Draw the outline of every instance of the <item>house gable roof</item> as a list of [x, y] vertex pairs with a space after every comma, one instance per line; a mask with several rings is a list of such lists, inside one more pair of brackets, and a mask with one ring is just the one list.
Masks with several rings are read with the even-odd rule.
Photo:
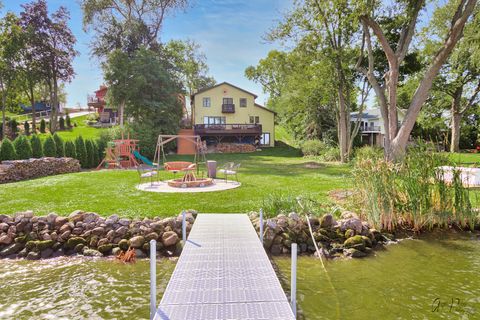
[[274, 114], [275, 115], [276, 115], [278, 114], [274, 111], [263, 106], [259, 104], [255, 103], [254, 105], [257, 107], [261, 108]]
[[257, 95], [241, 88], [227, 82], [223, 82], [216, 85], [202, 89], [193, 94], [192, 97], [196, 95], [210, 90], [218, 87], [222, 85], [227, 85], [234, 88], [244, 92], [253, 96], [255, 97], [253, 98], [257, 98]]

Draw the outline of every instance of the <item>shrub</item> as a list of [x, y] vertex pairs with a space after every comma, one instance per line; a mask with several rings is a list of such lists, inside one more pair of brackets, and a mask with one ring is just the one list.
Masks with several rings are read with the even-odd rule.
[[322, 160], [327, 162], [340, 161], [341, 159], [340, 155], [340, 151], [338, 147], [328, 147], [325, 151], [321, 156]]
[[50, 134], [45, 140], [43, 146], [44, 157], [56, 157], [57, 153], [56, 148], [57, 150], [56, 145], [54, 139]]
[[42, 133], [46, 133], [46, 123], [44, 119], [43, 118], [40, 122], [40, 132]]
[[21, 135], [14, 140], [14, 145], [17, 155], [17, 159], [30, 159], [32, 156], [32, 148], [29, 139], [25, 137], [27, 136]]
[[60, 117], [59, 122], [59, 129], [61, 130], [65, 130], [65, 119], [62, 117]]
[[319, 202], [317, 201], [315, 195], [307, 194], [296, 196], [291, 194], [275, 192], [268, 195], [263, 199], [262, 207], [266, 218], [270, 218], [280, 214], [285, 214], [287, 215], [292, 212], [295, 212], [299, 214], [307, 213], [309, 214], [320, 215], [331, 212], [332, 207], [331, 203]]
[[75, 143], [76, 154], [82, 168], [88, 168], [88, 159], [87, 152], [84, 140], [81, 136], [80, 136], [76, 138]]
[[97, 145], [94, 141], [92, 141], [93, 149], [93, 161], [92, 166], [93, 168], [97, 167], [100, 162], [99, 151]]
[[376, 147], [368, 146], [365, 146], [355, 149], [354, 154], [355, 160], [357, 161], [370, 159], [375, 160], [379, 160], [383, 158], [383, 149]]
[[60, 136], [56, 133], [53, 136], [54, 142], [55, 140], [56, 150], [56, 157], [64, 157], [65, 155], [65, 151], [64, 142]]
[[71, 119], [69, 115], [67, 113], [66, 118], [66, 126], [68, 129], [72, 128]]
[[71, 141], [66, 141], [65, 144], [65, 155], [66, 157], [75, 158], [76, 160], [77, 156], [75, 146], [75, 144]]
[[26, 136], [30, 135], [30, 126], [28, 121], [25, 121], [24, 124], [24, 131], [25, 135], [28, 135]]
[[85, 146], [87, 153], [87, 168], [92, 168], [94, 165], [94, 151], [93, 142], [90, 140], [86, 140], [85, 142]]
[[306, 156], [319, 156], [323, 154], [326, 150], [329, 147], [322, 141], [318, 140], [314, 139], [316, 140], [309, 140], [305, 141], [302, 145], [302, 153]]
[[41, 141], [37, 135], [35, 134], [33, 134], [31, 139], [32, 153], [32, 157], [35, 158], [39, 158], [43, 157], [43, 149]]
[[4, 138], [2, 142], [0, 150], [0, 160], [13, 160], [17, 159], [17, 156], [15, 148], [12, 142], [7, 138]]

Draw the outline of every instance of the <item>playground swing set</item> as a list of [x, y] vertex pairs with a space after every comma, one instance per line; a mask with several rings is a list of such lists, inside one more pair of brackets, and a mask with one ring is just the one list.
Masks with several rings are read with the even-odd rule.
[[[206, 164], [206, 158], [205, 153], [206, 147], [199, 136], [173, 135], [159, 135], [157, 142], [155, 154], [153, 162], [139, 153], [138, 140], [130, 139], [130, 133], [128, 133], [126, 140], [122, 132], [122, 138], [112, 142], [106, 149], [105, 157], [96, 169], [99, 170], [102, 168], [111, 169], [124, 169], [137, 168], [140, 162], [158, 170], [164, 169], [175, 174], [180, 171], [186, 172], [182, 180], [195, 182], [196, 178], [193, 172], [196, 169], [198, 175], [200, 162]], [[172, 161], [168, 162], [166, 156], [164, 146], [169, 143], [179, 138], [189, 141], [194, 144], [195, 149], [194, 162], [180, 161]]]

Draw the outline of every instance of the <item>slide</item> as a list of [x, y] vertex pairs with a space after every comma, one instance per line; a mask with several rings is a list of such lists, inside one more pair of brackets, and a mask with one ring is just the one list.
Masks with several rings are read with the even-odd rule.
[[143, 156], [137, 151], [135, 150], [133, 153], [134, 157], [140, 160], [144, 163], [150, 166], [154, 166], [154, 163], [147, 158]]

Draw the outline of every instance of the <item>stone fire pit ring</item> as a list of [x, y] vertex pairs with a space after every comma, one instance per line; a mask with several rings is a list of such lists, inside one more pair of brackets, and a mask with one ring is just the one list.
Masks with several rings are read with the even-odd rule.
[[170, 187], [183, 188], [191, 188], [206, 187], [214, 184], [213, 179], [209, 178], [198, 178], [194, 181], [183, 181], [183, 179], [178, 179], [168, 180], [167, 182]]
[[234, 181], [230, 181], [226, 182], [222, 179], [212, 179], [211, 184], [203, 186], [193, 187], [175, 187], [168, 185], [171, 180], [156, 182], [150, 183], [152, 182], [143, 183], [136, 186], [136, 190], [137, 189], [141, 191], [161, 193], [192, 193], [209, 192], [224, 191], [237, 188], [241, 186], [241, 183]]

